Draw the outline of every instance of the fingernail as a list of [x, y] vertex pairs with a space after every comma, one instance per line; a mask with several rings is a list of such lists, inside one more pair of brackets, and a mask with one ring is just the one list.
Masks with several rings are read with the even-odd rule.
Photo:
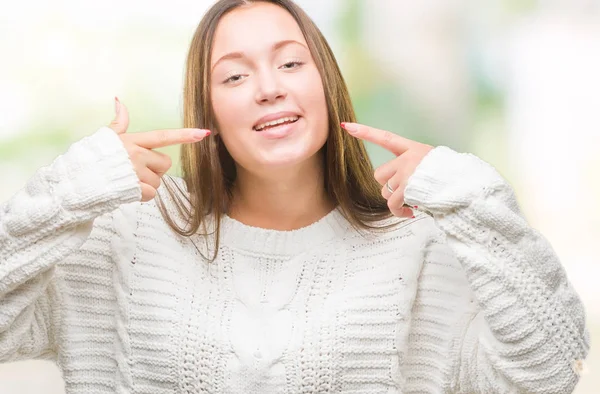
[[417, 217], [413, 215], [411, 218], [415, 218]]
[[120, 107], [119, 103], [120, 104], [118, 97], [115, 96], [115, 111], [118, 116], [119, 113]]
[[414, 206], [415, 209], [418, 209], [418, 206]]
[[211, 133], [211, 131], [206, 129], [198, 129], [198, 130], [193, 132], [193, 137], [196, 139], [200, 140], [210, 135]]
[[353, 134], [357, 133], [359, 128], [357, 124], [353, 123], [341, 122], [341, 127], [345, 129], [350, 133]]

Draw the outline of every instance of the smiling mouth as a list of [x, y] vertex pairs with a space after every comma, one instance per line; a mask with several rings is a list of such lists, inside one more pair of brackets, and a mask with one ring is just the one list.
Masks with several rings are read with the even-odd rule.
[[293, 116], [291, 117], [287, 117], [281, 118], [277, 120], [260, 124], [253, 127], [254, 131], [262, 131], [275, 127], [287, 124], [295, 123], [301, 117], [297, 116]]

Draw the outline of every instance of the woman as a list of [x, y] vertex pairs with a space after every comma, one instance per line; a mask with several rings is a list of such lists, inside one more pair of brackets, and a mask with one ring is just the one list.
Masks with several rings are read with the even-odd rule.
[[[549, 243], [523, 219], [510, 186], [492, 167], [472, 155], [423, 144], [356, 123], [348, 93], [328, 44], [310, 19], [290, 0], [255, 1], [219, 0], [204, 16], [192, 41], [187, 65], [184, 129], [128, 134], [128, 110], [117, 101], [117, 116], [109, 126], [74, 144], [67, 153], [36, 173], [24, 188], [0, 209], [0, 360], [7, 361], [33, 357], [57, 359], [69, 393], [107, 392], [130, 393], [509, 393], [567, 393], [573, 390], [589, 347], [583, 308]], [[183, 179], [161, 184], [161, 178], [171, 164], [166, 156], [151, 149], [171, 144], [182, 144]], [[378, 143], [398, 157], [373, 172], [361, 140]]]

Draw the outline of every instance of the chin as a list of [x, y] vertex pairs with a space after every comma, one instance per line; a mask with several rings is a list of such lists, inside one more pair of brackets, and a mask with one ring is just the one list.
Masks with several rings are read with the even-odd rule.
[[260, 167], [272, 169], [285, 168], [291, 168], [295, 166], [299, 165], [311, 158], [311, 156], [307, 155], [271, 155], [268, 157], [264, 157], [260, 160], [259, 165]]
[[269, 170], [290, 169], [305, 164], [309, 161], [317, 158], [318, 150], [302, 151], [298, 151], [297, 149], [280, 149], [276, 152], [267, 152], [261, 157], [256, 159], [256, 167]]

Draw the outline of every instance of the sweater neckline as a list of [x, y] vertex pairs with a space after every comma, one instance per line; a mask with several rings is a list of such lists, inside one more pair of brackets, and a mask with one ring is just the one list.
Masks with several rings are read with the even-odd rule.
[[342, 214], [338, 206], [320, 219], [302, 228], [291, 230], [276, 230], [257, 227], [245, 224], [225, 214], [222, 217], [221, 227], [223, 244], [248, 251], [270, 255], [291, 255], [310, 250], [346, 233], [350, 224]]

